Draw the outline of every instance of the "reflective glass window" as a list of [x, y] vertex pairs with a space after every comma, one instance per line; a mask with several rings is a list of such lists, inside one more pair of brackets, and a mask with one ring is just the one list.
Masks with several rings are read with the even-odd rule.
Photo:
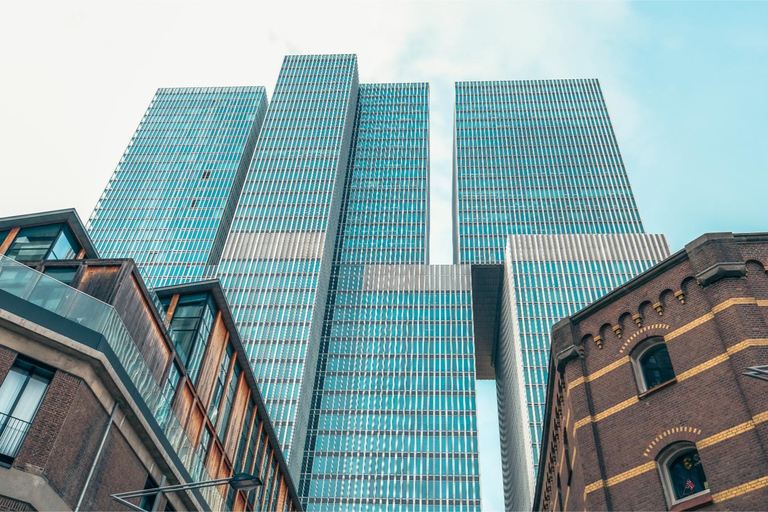
[[53, 377], [53, 371], [18, 357], [0, 387], [0, 461], [9, 462], [14, 459], [25, 438], [42, 400]]

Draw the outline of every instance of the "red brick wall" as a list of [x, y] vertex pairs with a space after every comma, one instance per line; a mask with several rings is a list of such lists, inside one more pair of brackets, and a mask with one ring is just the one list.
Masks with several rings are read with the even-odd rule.
[[[105, 443], [101, 457], [94, 473], [83, 503], [83, 510], [128, 510], [127, 508], [119, 505], [108, 496], [113, 493], [144, 489], [148, 473], [119, 430], [113, 427]], [[133, 501], [138, 505], [139, 499]]]
[[[78, 378], [57, 370], [14, 464], [17, 469], [43, 476], [54, 490], [70, 507], [74, 508], [82, 491], [108, 421], [108, 414], [88, 386]], [[117, 427], [113, 424], [91, 480], [81, 509], [86, 510], [119, 510], [124, 509], [112, 501], [109, 495], [118, 492], [143, 489], [148, 473]]]
[[1, 346], [0, 347], [0, 386], [5, 378], [8, 372], [12, 366], [17, 354], [16, 352]]
[[32, 511], [36, 510], [27, 503], [9, 498], [8, 497], [0, 496], [0, 511], [7, 512], [20, 512]]
[[[567, 385], [614, 364], [616, 368], [572, 387], [565, 397], [561, 420], [568, 428], [570, 453], [576, 448], [577, 456], [568, 507], [593, 510], [664, 510], [668, 508], [655, 458], [664, 447], [681, 440], [698, 443], [740, 425], [750, 425], [753, 417], [768, 413], [768, 383], [740, 375], [746, 366], [768, 364], [768, 346], [757, 346], [727, 353], [746, 340], [768, 339], [768, 276], [764, 267], [768, 262], [768, 243], [741, 243], [737, 245], [747, 266], [746, 278], [728, 277], [700, 287], [694, 276], [713, 263], [700, 254], [694, 262], [685, 260], [599, 310], [570, 323], [567, 340], [586, 349], [586, 358], [569, 361], [562, 376]], [[768, 487], [764, 486], [750, 492], [738, 487], [768, 476], [768, 421], [764, 421], [716, 443], [704, 443], [698, 448], [712, 495], [721, 500], [704, 508], [752, 510], [763, 509], [768, 501]], [[664, 336], [703, 318], [690, 330], [670, 337], [667, 346], [678, 381], [640, 397], [632, 365], [622, 361], [638, 343], [652, 335]], [[555, 426], [555, 397], [549, 396], [548, 405], [553, 412], [546, 446], [557, 454], [557, 473], [562, 455], [562, 431]], [[718, 305], [737, 297], [743, 302], [720, 309]], [[556, 478], [552, 478], [552, 501], [557, 508]], [[610, 414], [601, 414], [622, 403], [630, 405]], [[586, 486], [595, 483], [596, 487], [581, 501]], [[677, 290], [683, 290], [685, 303], [674, 297]], [[631, 472], [630, 477], [620, 481], [613, 477]], [[585, 419], [574, 435], [574, 422]], [[542, 464], [549, 462], [549, 450], [543, 454]], [[631, 317], [641, 314], [639, 327]], [[602, 340], [602, 348], [593, 340], [598, 335]], [[661, 316], [652, 305], [661, 305]], [[612, 328], [621, 326], [620, 337]], [[566, 493], [564, 470], [561, 479]], [[690, 371], [686, 379], [680, 375]]]
[[78, 388], [66, 416], [62, 417], [62, 434], [50, 453], [49, 462], [45, 468], [45, 476], [51, 485], [64, 500], [74, 508], [84, 485], [93, 460], [95, 456], [108, 419], [108, 415], [86, 384], [82, 384]]
[[[57, 370], [34, 419], [26, 438], [14, 462], [14, 467], [35, 474], [41, 474], [48, 463], [51, 451], [59, 439], [64, 421], [68, 414], [80, 382], [78, 378]], [[65, 432], [65, 439], [72, 437], [73, 432]]]

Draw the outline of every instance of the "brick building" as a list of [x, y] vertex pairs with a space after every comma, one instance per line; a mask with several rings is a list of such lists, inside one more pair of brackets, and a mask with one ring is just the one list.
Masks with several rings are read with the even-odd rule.
[[768, 381], [750, 377], [762, 375], [753, 367], [768, 365], [768, 233], [750, 234], [715, 233], [703, 235], [675, 254], [579, 312], [557, 323], [553, 328], [542, 448], [533, 510], [686, 510], [696, 508], [744, 510], [764, 510], [768, 501]]
[[219, 282], [205, 281], [148, 291], [132, 259], [99, 259], [73, 209], [42, 214], [0, 219], [0, 510], [114, 510], [124, 508], [112, 499], [110, 494], [228, 477], [242, 472], [258, 476], [263, 484], [248, 493], [226, 485], [167, 494], [156, 503], [153, 496], [132, 500], [143, 509], [168, 510], [301, 510], [301, 505]]

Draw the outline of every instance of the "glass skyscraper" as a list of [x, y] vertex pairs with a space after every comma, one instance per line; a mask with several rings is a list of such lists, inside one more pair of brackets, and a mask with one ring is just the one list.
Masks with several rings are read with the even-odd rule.
[[214, 88], [170, 88], [157, 91], [94, 210], [89, 223], [89, 231], [103, 258], [132, 257], [139, 266], [147, 283], [156, 287], [177, 284], [213, 274], [227, 236], [239, 193], [267, 107], [266, 93], [264, 87], [218, 87]]
[[479, 510], [480, 504], [475, 379], [497, 380], [506, 506], [512, 509], [528, 508], [539, 446], [550, 325], [663, 258], [668, 251], [663, 236], [645, 235], [597, 80], [459, 83], [456, 87], [454, 170], [454, 265], [429, 265], [429, 86], [423, 83], [359, 84], [355, 55], [286, 56], [269, 107], [263, 88], [159, 89], [95, 211], [89, 225], [97, 247], [106, 256], [134, 257], [152, 287], [219, 276], [303, 503], [308, 510]]
[[529, 509], [540, 444], [551, 326], [669, 255], [663, 235], [645, 235], [598, 80], [545, 80], [531, 81], [457, 82], [456, 87], [454, 178], [454, 258], [459, 264], [504, 265], [501, 317], [495, 358], [506, 507], [515, 510]]
[[241, 196], [220, 266], [220, 275], [272, 419], [294, 475], [298, 475], [304, 446], [311, 394], [326, 301], [340, 206], [349, 157], [358, 92], [357, 58], [353, 55], [288, 56], [284, 61]]
[[470, 275], [468, 266], [427, 266], [429, 170], [428, 84], [361, 84], [347, 180], [344, 192], [317, 368], [315, 373], [308, 434], [299, 490], [309, 510], [478, 510], [480, 505], [474, 383], [474, 348], [472, 338]]

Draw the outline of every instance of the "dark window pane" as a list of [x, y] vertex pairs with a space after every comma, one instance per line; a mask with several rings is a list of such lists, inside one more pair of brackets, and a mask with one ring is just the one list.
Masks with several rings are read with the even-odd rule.
[[235, 363], [232, 376], [229, 383], [225, 398], [221, 420], [219, 424], [218, 431], [219, 438], [223, 440], [225, 436], [233, 402], [235, 393], [240, 375], [241, 371], [239, 366]]
[[670, 380], [675, 376], [667, 349], [664, 344], [659, 344], [646, 352], [641, 359], [641, 364], [647, 389], [650, 389]]
[[676, 499], [681, 499], [708, 489], [708, 485], [698, 453], [694, 448], [683, 453], [672, 460], [668, 465], [670, 479]]
[[62, 226], [58, 224], [52, 225], [38, 226], [21, 229], [14, 240], [6, 254], [9, 257], [21, 261], [39, 261], [45, 259]]
[[79, 267], [50, 267], [44, 269], [44, 274], [54, 278], [63, 283], [69, 286], [72, 282]]
[[183, 363], [186, 364], [188, 359], [195, 333], [194, 331], [180, 331], [172, 330], [172, 337], [177, 351]]

